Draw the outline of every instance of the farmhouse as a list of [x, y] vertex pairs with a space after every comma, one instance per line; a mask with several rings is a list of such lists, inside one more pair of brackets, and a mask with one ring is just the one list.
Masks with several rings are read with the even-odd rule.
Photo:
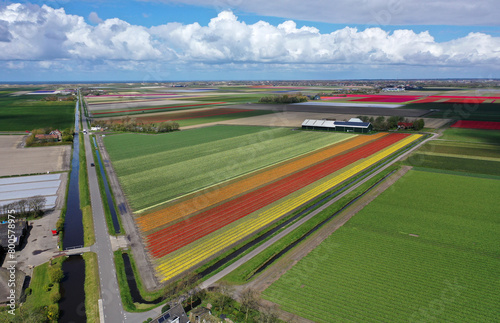
[[167, 312], [163, 313], [158, 317], [152, 320], [151, 323], [190, 323], [190, 322], [181, 304], [177, 304], [177, 305], [173, 307], [169, 310]]
[[414, 125], [412, 124], [414, 123], [402, 122], [398, 122], [398, 128], [403, 129], [412, 129]]
[[367, 133], [371, 131], [374, 127], [368, 122], [362, 122], [358, 119], [356, 120], [350, 119], [352, 120], [346, 122], [344, 121], [320, 120], [314, 119], [306, 119], [302, 124], [302, 129], [313, 130], [320, 130], [333, 131], [348, 132]]
[[62, 139], [62, 132], [56, 129], [52, 131], [48, 134], [39, 134], [35, 135], [35, 139], [39, 140], [40, 141], [54, 141], [54, 142], [63, 140]]
[[39, 140], [40, 141], [58, 141], [58, 137], [57, 135], [49, 134], [37, 134], [36, 136], [35, 134], [35, 139]]

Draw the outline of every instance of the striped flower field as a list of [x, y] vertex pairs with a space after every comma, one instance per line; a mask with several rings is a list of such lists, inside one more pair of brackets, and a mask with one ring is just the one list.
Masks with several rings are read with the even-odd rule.
[[241, 177], [209, 188], [201, 193], [195, 192], [170, 203], [163, 208], [137, 217], [136, 222], [143, 234], [146, 245], [161, 281], [167, 281], [206, 262], [242, 240], [254, 234], [315, 198], [323, 194], [334, 187], [369, 168], [395, 152], [419, 139], [420, 135], [378, 133], [370, 136], [353, 136], [327, 146], [249, 173]]

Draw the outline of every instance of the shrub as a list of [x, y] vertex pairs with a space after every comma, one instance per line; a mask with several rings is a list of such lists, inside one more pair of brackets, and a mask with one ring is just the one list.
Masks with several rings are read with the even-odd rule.
[[48, 306], [47, 311], [47, 318], [51, 321], [55, 321], [57, 322], [59, 318], [59, 309], [57, 304], [52, 304]]
[[56, 224], [56, 229], [58, 232], [62, 232], [64, 228], [64, 218], [59, 218], [59, 219]]
[[49, 297], [51, 302], [53, 303], [57, 303], [61, 298], [61, 295], [59, 291], [55, 291], [51, 293]]
[[56, 283], [60, 282], [63, 279], [64, 275], [64, 274], [60, 265], [54, 265], [50, 267], [49, 268], [49, 277], [51, 281], [51, 282]]

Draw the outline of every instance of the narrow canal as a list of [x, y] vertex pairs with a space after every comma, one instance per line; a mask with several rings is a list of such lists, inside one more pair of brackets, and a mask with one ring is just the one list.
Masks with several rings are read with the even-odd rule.
[[79, 111], [80, 113], [79, 104], [81, 102], [77, 99], [75, 117], [75, 128], [73, 140], [73, 151], [71, 164], [71, 168], [67, 198], [67, 202], [63, 238], [63, 249], [82, 247], [84, 243], [83, 234], [82, 213], [80, 207], [79, 182], [79, 150], [80, 146], [79, 139]]
[[94, 136], [93, 141], [99, 165], [102, 180], [103, 180], [106, 196], [108, 205], [112, 219], [114, 229], [116, 234], [118, 234], [121, 232], [120, 227], [117, 216], [116, 209], [115, 210], [113, 199], [110, 190], [105, 172], [104, 165], [101, 160], [101, 159], [98, 147]]
[[84, 290], [85, 278], [85, 262], [82, 256], [71, 256], [62, 263], [62, 269], [64, 273], [64, 277], [60, 284], [61, 298], [59, 302], [60, 312], [59, 322], [66, 323], [85, 323], [87, 319], [86, 317], [85, 304], [85, 294]]

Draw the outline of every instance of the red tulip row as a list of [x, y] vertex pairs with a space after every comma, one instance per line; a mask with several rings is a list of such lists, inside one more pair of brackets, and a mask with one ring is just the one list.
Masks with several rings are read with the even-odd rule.
[[361, 159], [369, 156], [397, 142], [408, 135], [404, 134], [392, 134], [367, 145], [350, 152], [331, 158], [273, 183], [229, 201], [223, 204], [210, 209], [184, 221], [175, 224], [151, 234], [146, 237], [147, 243], [152, 254], [157, 259], [186, 245], [258, 210], [316, 181]]

